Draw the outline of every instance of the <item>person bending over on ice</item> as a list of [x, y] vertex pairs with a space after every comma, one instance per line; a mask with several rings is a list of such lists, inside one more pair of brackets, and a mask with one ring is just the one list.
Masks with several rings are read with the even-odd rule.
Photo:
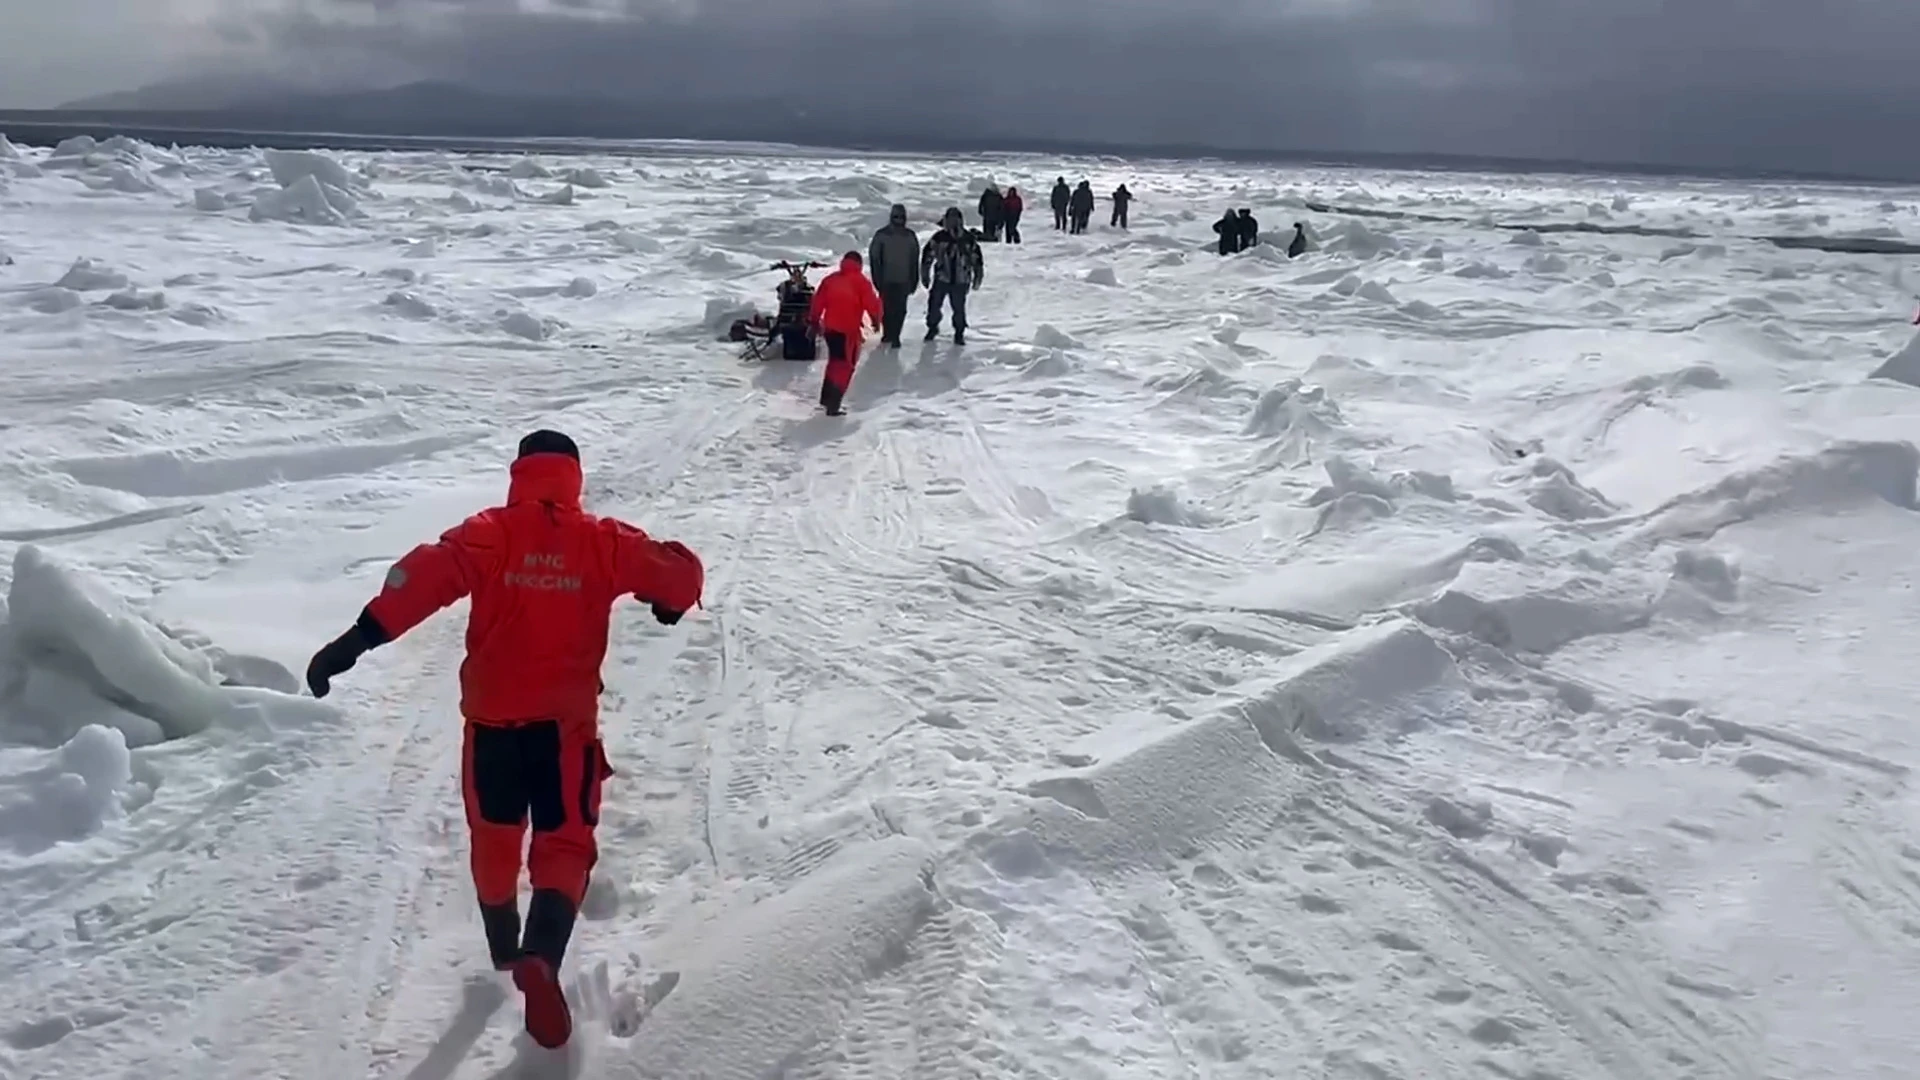
[[876, 232], [870, 244], [867, 260], [872, 280], [881, 297], [883, 313], [881, 343], [893, 349], [901, 346], [900, 337], [907, 313], [908, 299], [919, 286], [920, 240], [907, 224], [908, 212], [904, 205], [896, 204], [891, 207], [888, 224]]
[[867, 319], [880, 327], [884, 316], [881, 299], [864, 272], [861, 255], [850, 251], [843, 256], [839, 269], [822, 280], [816, 290], [808, 321], [819, 326], [829, 351], [820, 396], [820, 403], [829, 416], [842, 415], [842, 403], [857, 366]]
[[[328, 696], [330, 680], [351, 669], [366, 651], [387, 644], [462, 597], [472, 597], [459, 680], [464, 727], [461, 775], [474, 881], [491, 961], [524, 995], [526, 1031], [544, 1048], [563, 1046], [571, 1035], [571, 1017], [558, 976], [597, 854], [595, 834], [604, 783], [613, 773], [599, 735], [598, 699], [613, 603], [628, 594], [648, 605], [657, 621], [671, 626], [702, 599], [704, 567], [694, 552], [676, 541], [660, 542], [627, 523], [586, 513], [581, 506], [583, 480], [577, 446], [564, 434], [542, 429], [520, 440], [505, 504], [481, 511], [399, 559], [353, 626], [314, 655], [305, 676], [315, 698]], [[533, 833], [526, 859], [532, 891], [522, 938], [518, 894], [528, 825]]]
[[942, 228], [931, 237], [924, 248], [921, 259], [921, 278], [929, 284], [926, 341], [931, 342], [939, 336], [943, 305], [950, 305], [953, 313], [955, 345], [964, 345], [967, 322], [966, 300], [970, 292], [980, 286], [984, 277], [984, 260], [980, 244], [965, 226], [962, 212], [956, 207], [949, 207], [942, 217]]

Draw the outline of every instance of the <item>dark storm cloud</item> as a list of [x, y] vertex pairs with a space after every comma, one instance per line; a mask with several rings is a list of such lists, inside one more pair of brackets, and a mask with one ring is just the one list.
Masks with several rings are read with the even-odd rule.
[[446, 79], [484, 88], [670, 101], [801, 102], [816, 116], [883, 128], [966, 129], [965, 134], [1264, 148], [1445, 152], [1920, 174], [1920, 0], [617, 0], [226, 0], [228, 34], [255, 57], [356, 82]]
[[1488, 55], [1498, 54], [1511, 79], [1509, 93], [1477, 91], [1460, 102], [1460, 130], [1474, 138], [1496, 140], [1502, 128], [1529, 132], [1536, 152], [1660, 161], [1691, 161], [1785, 168], [1888, 171], [1920, 176], [1920, 142], [1912, 135], [1920, 121], [1920, 66], [1911, 59], [1920, 35], [1920, 4], [1904, 0], [1840, 0], [1836, 3], [1797, 3], [1786, 0], [1613, 0], [1605, 4], [1579, 4], [1561, 0], [1500, 0], [1492, 9]]

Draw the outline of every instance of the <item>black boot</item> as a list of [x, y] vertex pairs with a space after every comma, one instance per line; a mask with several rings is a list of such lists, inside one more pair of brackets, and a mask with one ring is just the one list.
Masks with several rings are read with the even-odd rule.
[[957, 346], [965, 346], [965, 330], [956, 330], [954, 336], [954, 344]]
[[521, 956], [521, 922], [517, 900], [498, 905], [480, 904], [480, 911], [491, 960], [496, 970], [508, 970]]
[[935, 325], [930, 325], [923, 340], [929, 342], [936, 340], [939, 334], [939, 328], [937, 324]]
[[559, 891], [539, 888], [533, 892], [528, 908], [525, 935], [521, 945], [521, 952], [542, 958], [558, 973], [568, 946], [577, 914], [573, 904]]
[[828, 416], [838, 416], [843, 415], [843, 392], [829, 382], [823, 382], [820, 400], [822, 406]]

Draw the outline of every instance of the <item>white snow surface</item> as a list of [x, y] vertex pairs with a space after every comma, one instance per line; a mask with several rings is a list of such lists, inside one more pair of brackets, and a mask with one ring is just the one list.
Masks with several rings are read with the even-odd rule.
[[[636, 157], [219, 152], [82, 138], [51, 152], [0, 142], [0, 341], [0, 911], [0, 1076], [53, 1080], [467, 1080], [516, 1076], [821, 1080], [1910, 1078], [1920, 1046], [1919, 612], [1913, 258], [1778, 249], [1757, 235], [1920, 236], [1914, 189], [1036, 160], [934, 160], [683, 146]], [[296, 672], [355, 616], [398, 554], [502, 496], [513, 442], [536, 425], [566, 429], [584, 448], [590, 506], [698, 548], [710, 567], [707, 607], [668, 629], [631, 604], [617, 611], [602, 708], [612, 759], [599, 865], [567, 967], [578, 1033], [563, 1053], [532, 1047], [507, 984], [486, 967], [457, 794], [461, 605], [364, 659], [323, 703], [303, 696]], [[717, 337], [737, 312], [772, 306], [770, 261], [857, 251], [899, 200], [922, 231], [990, 178], [1034, 191], [1082, 174], [1140, 192], [1131, 229], [1068, 237], [1034, 218], [1023, 247], [989, 245], [973, 340], [868, 355], [840, 420], [815, 415], [817, 364], [745, 364]], [[1245, 204], [1276, 239], [1308, 221], [1316, 250], [1213, 256], [1208, 223]], [[1691, 230], [1695, 239], [1500, 228], [1573, 221]], [[1309, 201], [1403, 217], [1313, 213]]]

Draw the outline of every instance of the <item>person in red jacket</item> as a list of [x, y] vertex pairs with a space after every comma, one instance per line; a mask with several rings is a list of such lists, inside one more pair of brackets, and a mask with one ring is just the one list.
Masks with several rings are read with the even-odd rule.
[[863, 270], [863, 258], [856, 252], [848, 252], [843, 256], [839, 269], [822, 279], [816, 290], [808, 320], [818, 326], [827, 345], [829, 358], [821, 387], [820, 403], [830, 417], [842, 415], [842, 403], [855, 372], [867, 320], [879, 327], [882, 320], [882, 306], [877, 292]]
[[1018, 244], [1022, 242], [1019, 230], [1019, 222], [1024, 209], [1024, 199], [1015, 187], [1009, 187], [1003, 198], [1003, 221], [1006, 243]]
[[[481, 511], [399, 559], [350, 629], [318, 651], [306, 671], [309, 688], [318, 698], [367, 651], [390, 642], [462, 597], [472, 597], [459, 678], [464, 726], [461, 778], [471, 845], [471, 867], [491, 959], [496, 970], [509, 971], [525, 999], [526, 1030], [542, 1047], [564, 1046], [573, 1025], [557, 976], [598, 854], [595, 840], [603, 783], [613, 775], [598, 732], [598, 701], [612, 605], [624, 595], [648, 604], [657, 621], [671, 626], [701, 601], [705, 571], [699, 557], [678, 541], [658, 542], [633, 525], [584, 512], [578, 447], [565, 434], [541, 429], [520, 440], [505, 504]], [[525, 862], [533, 886], [522, 940], [518, 896], [528, 826], [533, 834]]]

